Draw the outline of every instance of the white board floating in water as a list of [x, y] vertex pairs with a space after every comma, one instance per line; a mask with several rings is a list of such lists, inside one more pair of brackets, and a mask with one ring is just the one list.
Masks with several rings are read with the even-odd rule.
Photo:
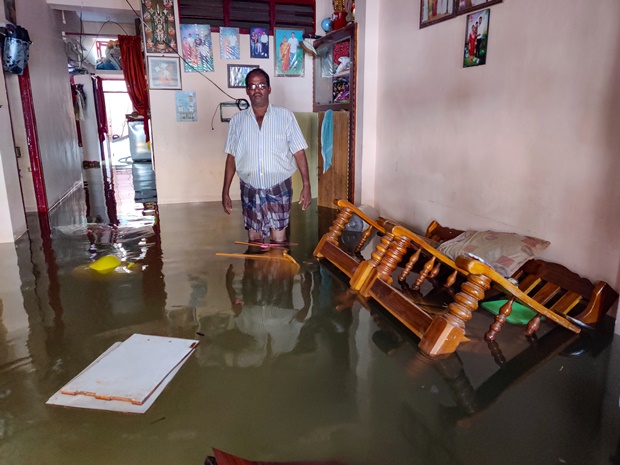
[[138, 413], [146, 411], [194, 350], [199, 341], [192, 340], [135, 334], [124, 342], [115, 344], [48, 400], [47, 404]]

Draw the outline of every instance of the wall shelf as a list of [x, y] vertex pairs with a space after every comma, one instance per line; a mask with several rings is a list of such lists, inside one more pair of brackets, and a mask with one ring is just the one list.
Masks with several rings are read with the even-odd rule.
[[[327, 175], [326, 180], [322, 185], [332, 185], [333, 189], [326, 192], [325, 196], [336, 196], [341, 199], [345, 196], [351, 203], [355, 203], [354, 195], [355, 191], [355, 155], [357, 52], [357, 23], [351, 23], [345, 27], [329, 33], [314, 41], [313, 45], [317, 53], [313, 61], [313, 111], [319, 113], [319, 122], [323, 120], [323, 112], [328, 110], [337, 111], [343, 110], [348, 113], [348, 118], [338, 123], [334, 119], [334, 157], [346, 157], [346, 161], [343, 165], [335, 164], [334, 166], [338, 172]], [[342, 135], [343, 140], [336, 141], [336, 124], [340, 127], [344, 124]], [[323, 200], [325, 205], [331, 205], [333, 198]], [[347, 187], [339, 186], [344, 179]], [[336, 146], [341, 153], [336, 154]], [[321, 193], [321, 182], [319, 189]], [[342, 119], [339, 115], [338, 120]]]

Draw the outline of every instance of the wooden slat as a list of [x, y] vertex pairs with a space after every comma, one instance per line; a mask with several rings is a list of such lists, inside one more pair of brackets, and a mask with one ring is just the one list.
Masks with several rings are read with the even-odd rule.
[[564, 266], [556, 263], [548, 262], [541, 260], [529, 260], [522, 268], [525, 273], [535, 275], [547, 282], [553, 282], [559, 285], [565, 290], [575, 292], [588, 299], [592, 295], [594, 288], [593, 284], [587, 279], [580, 276]]
[[561, 289], [561, 287], [554, 283], [547, 282], [532, 298], [536, 301], [542, 305], [544, 305], [552, 299]]
[[582, 300], [582, 296], [574, 292], [568, 292], [562, 296], [550, 309], [556, 313], [566, 315]]
[[518, 287], [523, 293], [528, 294], [542, 281], [538, 276], [529, 275], [520, 282]]

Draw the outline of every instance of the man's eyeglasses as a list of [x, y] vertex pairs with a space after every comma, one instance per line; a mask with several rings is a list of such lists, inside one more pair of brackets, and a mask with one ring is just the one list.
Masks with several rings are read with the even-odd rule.
[[256, 90], [258, 89], [263, 90], [267, 88], [269, 86], [265, 83], [261, 83], [257, 84], [248, 84], [247, 87], [250, 90]]

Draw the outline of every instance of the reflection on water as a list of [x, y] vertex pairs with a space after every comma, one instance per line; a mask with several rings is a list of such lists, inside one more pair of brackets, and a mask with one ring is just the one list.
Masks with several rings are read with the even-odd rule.
[[[87, 221], [83, 193], [75, 193], [40, 227], [37, 217], [29, 218], [30, 235], [0, 248], [0, 464], [201, 464], [214, 447], [254, 460], [338, 460], [350, 464], [509, 464], [606, 463], [615, 455], [620, 432], [617, 419], [619, 372], [617, 340], [596, 352], [569, 358], [566, 341], [542, 340], [521, 358], [516, 358], [504, 334], [499, 339], [506, 361], [500, 365], [484, 341], [474, 341], [446, 360], [431, 360], [418, 353], [415, 341], [370, 303], [357, 299], [336, 271], [313, 260], [312, 253], [322, 227], [330, 222], [315, 212], [294, 210], [289, 241], [299, 244], [288, 251], [299, 265], [298, 269], [275, 255], [270, 259], [219, 257], [215, 253], [265, 253], [233, 243], [246, 237], [238, 207], [229, 218], [218, 203], [175, 205], [118, 205], [116, 222]], [[197, 350], [146, 414], [137, 416], [45, 406], [45, 401], [111, 345], [136, 333], [200, 339]], [[122, 263], [108, 273], [99, 273], [88, 265], [105, 256], [116, 256]]]

